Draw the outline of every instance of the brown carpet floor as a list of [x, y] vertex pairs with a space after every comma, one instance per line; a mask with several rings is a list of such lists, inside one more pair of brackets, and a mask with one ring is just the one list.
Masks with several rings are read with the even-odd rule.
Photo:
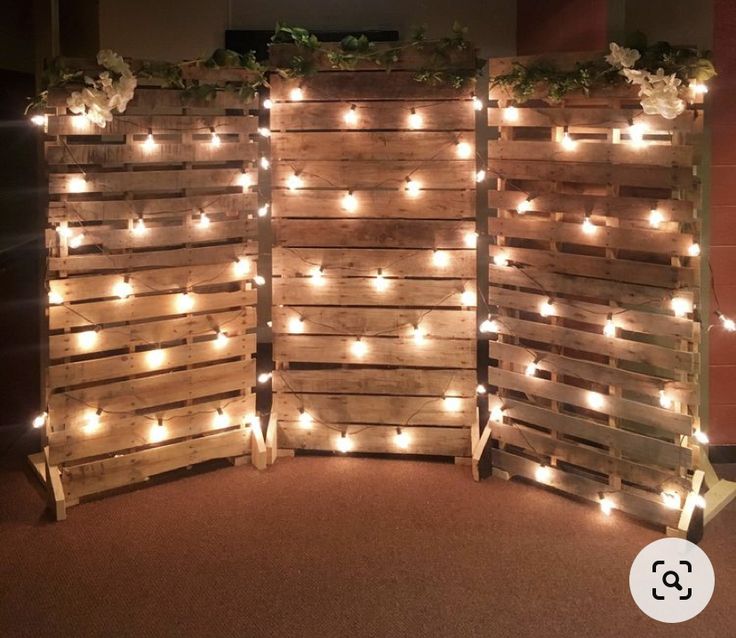
[[437, 463], [357, 458], [306, 457], [282, 460], [263, 474], [249, 467], [224, 467], [74, 507], [65, 523], [49, 523], [37, 485], [17, 458], [0, 470], [0, 637], [28, 636], [368, 636], [621, 637], [736, 637], [736, 509], [730, 508], [708, 528], [702, 545], [716, 569], [716, 590], [709, 607], [697, 618], [682, 625], [661, 625], [647, 618], [636, 608], [628, 592], [628, 569], [637, 552], [660, 534], [618, 514], [606, 519], [596, 508], [525, 484], [494, 479], [475, 485], [468, 468]]

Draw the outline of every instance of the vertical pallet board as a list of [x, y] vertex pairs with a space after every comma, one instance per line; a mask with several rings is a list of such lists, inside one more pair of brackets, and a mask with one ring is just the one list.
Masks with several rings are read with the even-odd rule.
[[[677, 529], [686, 499], [692, 488], [692, 471], [699, 444], [691, 437], [698, 428], [699, 323], [697, 318], [700, 259], [690, 253], [698, 238], [700, 211], [697, 172], [697, 143], [702, 124], [702, 110], [697, 103], [673, 121], [643, 114], [635, 91], [625, 86], [589, 96], [567, 96], [562, 104], [548, 101], [542, 87], [523, 104], [515, 104], [504, 88], [491, 88], [487, 123], [496, 133], [488, 142], [490, 189], [489, 307], [498, 328], [489, 340], [489, 382], [498, 390], [492, 400], [493, 466], [512, 475], [521, 475], [595, 501], [608, 498], [614, 507], [657, 524]], [[533, 58], [491, 59], [490, 76], [506, 73], [514, 62], [527, 63]], [[647, 126], [642, 144], [628, 135], [632, 122]], [[666, 507], [662, 492], [676, 494], [681, 505]], [[547, 58], [562, 66], [581, 58], [577, 55]], [[685, 307], [681, 317], [673, 311], [673, 300]], [[567, 135], [574, 141], [569, 147], [562, 140]]]
[[[321, 72], [302, 80], [272, 79], [273, 251], [274, 408], [278, 418], [280, 448], [418, 454], [469, 457], [471, 450], [471, 429], [476, 421], [475, 279], [476, 255], [472, 240], [475, 232], [474, 161], [474, 115], [470, 87], [426, 86], [414, 80], [422, 58], [411, 55], [399, 60], [390, 74], [366, 65], [347, 71], [334, 71], [322, 60], [316, 60]], [[284, 66], [300, 50], [272, 45], [271, 62]], [[474, 68], [472, 51], [459, 56], [458, 68]], [[406, 191], [407, 177], [421, 186], [415, 197]], [[459, 156], [458, 141], [469, 145], [468, 157]], [[422, 121], [411, 128], [412, 108]]]
[[[144, 480], [153, 475], [211, 459], [240, 457], [251, 453], [251, 422], [255, 414], [256, 291], [251, 280], [257, 268], [256, 182], [256, 101], [244, 101], [231, 92], [218, 90], [213, 100], [189, 101], [181, 91], [163, 88], [153, 80], [141, 81], [125, 113], [117, 115], [104, 129], [66, 111], [67, 91], [51, 92], [46, 148], [50, 195], [46, 244], [49, 253], [47, 283], [51, 295], [48, 311], [47, 423], [48, 463], [59, 471], [67, 506], [80, 498]], [[223, 86], [217, 71], [194, 68], [187, 71], [206, 83]], [[154, 145], [145, 143], [150, 132]]]

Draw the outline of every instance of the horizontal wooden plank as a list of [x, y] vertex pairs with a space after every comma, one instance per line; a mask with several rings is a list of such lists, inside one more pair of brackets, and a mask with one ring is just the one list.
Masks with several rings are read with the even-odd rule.
[[[281, 161], [298, 160], [304, 158], [312, 160], [409, 160], [440, 161], [456, 159], [466, 159], [474, 156], [474, 137], [473, 133], [437, 132], [417, 130], [411, 131], [360, 131], [300, 132], [274, 133], [271, 138], [273, 156]], [[462, 156], [458, 155], [458, 142], [462, 142], [471, 147], [470, 151]]]
[[243, 429], [188, 440], [99, 461], [62, 469], [62, 482], [67, 499], [76, 499], [96, 493], [144, 481], [151, 476], [213, 459], [244, 455], [250, 451], [250, 432]]
[[[409, 120], [410, 110], [403, 102], [374, 100], [376, 101], [357, 101], [353, 103], [337, 102], [277, 102], [270, 112], [270, 126], [273, 131], [304, 131], [342, 129], [377, 130], [410, 129]], [[445, 101], [422, 104], [416, 111], [422, 118], [421, 130], [474, 131], [475, 111], [470, 99], [463, 101]], [[355, 119], [354, 123], [347, 121], [345, 116], [350, 111]]]
[[595, 217], [591, 220], [595, 227], [594, 232], [586, 232], [582, 224], [582, 214], [580, 223], [561, 222], [525, 215], [521, 217], [506, 218], [494, 217], [488, 218], [488, 231], [491, 235], [574, 244], [589, 246], [664, 254], [668, 256], [687, 256], [689, 247], [694, 243], [693, 235], [640, 228], [619, 228], [607, 226]]
[[154, 344], [181, 339], [193, 334], [204, 334], [218, 327], [227, 332], [231, 330], [239, 332], [251, 329], [256, 326], [256, 307], [247, 307], [225, 312], [215, 312], [204, 315], [186, 316], [117, 327], [108, 330], [102, 329], [97, 333], [93, 343], [89, 344], [79, 332], [67, 332], [50, 336], [48, 341], [49, 357], [51, 361], [65, 357], [74, 357], [123, 348], [131, 345]]
[[667, 433], [690, 435], [692, 431], [692, 417], [658, 407], [648, 405], [611, 395], [606, 395], [563, 384], [492, 367], [489, 371], [489, 383], [507, 389], [572, 405], [591, 410], [590, 398], [594, 395], [602, 400], [602, 406], [594, 411], [648, 425]]
[[423, 192], [421, 197], [412, 198], [397, 190], [387, 191], [352, 191], [356, 210], [346, 211], [342, 202], [347, 194], [347, 190], [301, 190], [297, 191], [277, 190], [273, 192], [272, 213], [273, 218], [284, 217], [342, 218], [348, 215], [357, 218], [379, 217], [383, 218], [438, 219], [455, 219], [475, 217], [475, 197], [473, 191], [441, 191], [427, 190]]
[[[642, 492], [633, 495], [627, 486], [621, 490], [613, 490], [605, 483], [550, 467], [549, 478], [544, 484], [599, 504], [602, 494], [612, 502], [614, 508], [628, 513], [638, 518], [663, 526], [676, 526], [679, 518], [679, 511], [666, 508], [659, 495], [646, 498]], [[539, 464], [530, 460], [495, 448], [492, 453], [493, 466], [515, 476], [521, 476], [533, 481]]]
[[[346, 427], [351, 452], [384, 453], [388, 451], [404, 454], [420, 454], [450, 456], [469, 456], [471, 452], [470, 428], [414, 427], [402, 428], [402, 433], [406, 432], [409, 445], [405, 448], [398, 447], [396, 443], [396, 427], [372, 425]], [[316, 424], [309, 430], [305, 430], [297, 424], [279, 421], [278, 439], [280, 447], [286, 449], [303, 449], [333, 451], [338, 450], [338, 440], [341, 436], [339, 431]]]
[[458, 339], [425, 339], [422, 344], [417, 344], [412, 336], [395, 338], [365, 336], [360, 339], [367, 351], [360, 356], [355, 354], [353, 348], [356, 338], [347, 336], [284, 335], [274, 341], [274, 360], [284, 362], [337, 363], [369, 365], [412, 366], [442, 368], [474, 368], [476, 361], [475, 341]]
[[144, 296], [135, 296], [122, 299], [49, 307], [49, 328], [53, 330], [76, 327], [86, 327], [93, 325], [150, 319], [206, 312], [219, 311], [255, 304], [257, 293], [254, 289], [232, 292], [203, 294], [189, 293], [195, 305], [190, 312], [182, 312], [178, 306], [179, 294], [167, 294]]
[[276, 394], [274, 408], [280, 421], [298, 422], [303, 409], [317, 424], [350, 423], [439, 426], [448, 427], [469, 427], [475, 418], [476, 406], [476, 397], [453, 397], [450, 401], [440, 397], [415, 397], [378, 395], [314, 394], [298, 396], [287, 393]]
[[476, 328], [476, 312], [471, 310], [445, 310], [437, 309], [428, 313], [424, 310], [410, 310], [375, 308], [363, 308], [358, 312], [350, 308], [325, 308], [309, 306], [288, 307], [276, 307], [272, 309], [273, 332], [277, 334], [288, 334], [290, 330], [290, 320], [303, 318], [302, 330], [304, 334], [352, 335], [365, 334], [412, 337], [414, 326], [419, 326], [423, 334], [429, 339], [441, 338], [474, 339]]
[[[648, 220], [651, 210], [655, 207], [667, 221], [689, 222], [694, 219], [693, 201], [638, 197], [620, 197], [580, 194], [542, 192], [533, 194], [529, 203], [531, 211], [550, 212], [575, 212], [609, 216], [623, 219]], [[527, 193], [513, 190], [489, 190], [488, 201], [491, 208], [515, 210], [521, 202], [528, 199]]]
[[275, 246], [306, 247], [403, 248], [419, 249], [424, 248], [435, 249], [466, 248], [466, 236], [475, 232], [475, 221], [391, 220], [340, 219], [329, 222], [328, 232], [323, 220], [289, 220], [280, 218], [272, 220], [272, 226]]
[[[691, 468], [693, 463], [693, 453], [689, 448], [676, 444], [615, 427], [578, 416], [574, 416], [520, 401], [504, 398], [503, 402], [505, 415], [517, 421], [531, 423], [565, 435], [616, 449], [627, 458], [637, 462], [668, 469]], [[495, 439], [496, 429], [501, 425], [495, 422], [492, 426], [492, 434]], [[529, 448], [528, 444], [520, 447]]]
[[308, 278], [282, 278], [273, 280], [273, 304], [304, 305], [372, 306], [454, 307], [460, 307], [465, 305], [461, 298], [464, 290], [475, 291], [475, 283], [455, 280], [388, 280], [387, 290], [381, 291], [377, 290], [372, 279], [324, 279], [324, 285], [316, 285]]
[[272, 385], [274, 392], [289, 392], [301, 395], [311, 393], [395, 395], [422, 396], [441, 396], [446, 393], [451, 396], [474, 397], [477, 380], [475, 370], [423, 370], [419, 373], [412, 368], [379, 369], [339, 368], [323, 370], [309, 370], [287, 369], [274, 371]]
[[[255, 133], [258, 126], [258, 118], [254, 115], [218, 115], [209, 117], [184, 115], [165, 116], [157, 115], [132, 115], [128, 112], [109, 121], [103, 130], [91, 128], [84, 120], [72, 115], [59, 115], [49, 118], [47, 132], [51, 136], [72, 136], [91, 133], [109, 135], [147, 135], [150, 129], [154, 135], [177, 135], [197, 133], [209, 133], [213, 127], [220, 134], [242, 134]], [[183, 104], [179, 98], [178, 105]]]
[[377, 249], [367, 250], [273, 247], [272, 251], [273, 271], [274, 276], [283, 277], [310, 276], [315, 267], [322, 265], [328, 278], [334, 275], [349, 276], [375, 276], [380, 267], [384, 276], [403, 277], [455, 278], [470, 279], [475, 278], [475, 251], [466, 249], [445, 251], [438, 256], [433, 251], [390, 249]]
[[[126, 454], [133, 450], [173, 441], [180, 438], [212, 433], [223, 429], [215, 421], [216, 409], [221, 408], [228, 418], [231, 426], [248, 425], [255, 414], [255, 394], [237, 399], [218, 400], [171, 410], [165, 410], [154, 416], [139, 416], [121, 417], [106, 431], [90, 433], [77, 429], [71, 429], [53, 433], [49, 438], [49, 455], [51, 463], [58, 464], [74, 462], [116, 452]], [[157, 417], [164, 419], [162, 427], [158, 425]]]

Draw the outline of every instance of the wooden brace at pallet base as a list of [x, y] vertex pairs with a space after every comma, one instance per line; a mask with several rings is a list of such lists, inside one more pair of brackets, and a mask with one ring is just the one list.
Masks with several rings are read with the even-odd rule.
[[278, 456], [278, 438], [277, 433], [278, 427], [276, 411], [272, 410], [269, 416], [269, 420], [266, 435], [266, 452], [267, 464], [270, 465], [274, 464]]
[[736, 482], [723, 479], [719, 479], [707, 455], [708, 454], [702, 453], [699, 460], [699, 464], [704, 474], [704, 482], [707, 489], [704, 495], [706, 504], [704, 514], [704, 525], [710, 523], [731, 501], [736, 500]]

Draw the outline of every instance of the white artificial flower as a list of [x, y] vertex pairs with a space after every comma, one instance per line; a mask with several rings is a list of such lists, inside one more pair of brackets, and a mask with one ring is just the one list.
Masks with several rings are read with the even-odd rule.
[[610, 44], [610, 54], [604, 58], [612, 66], [618, 68], [631, 68], [641, 56], [639, 52], [635, 49], [631, 49], [620, 46], [612, 41]]
[[666, 82], [655, 82], [651, 87], [642, 90], [643, 98], [640, 102], [645, 113], [649, 115], [659, 115], [669, 120], [674, 119], [682, 113], [685, 109], [685, 101], [679, 97], [677, 86]]
[[628, 82], [632, 84], [642, 85], [648, 81], [648, 76], [649, 74], [645, 71], [626, 68], [620, 71], [621, 74], [624, 75]]
[[120, 55], [108, 49], [99, 51], [97, 55], [97, 63], [109, 70], [119, 74], [130, 73], [130, 68]]

